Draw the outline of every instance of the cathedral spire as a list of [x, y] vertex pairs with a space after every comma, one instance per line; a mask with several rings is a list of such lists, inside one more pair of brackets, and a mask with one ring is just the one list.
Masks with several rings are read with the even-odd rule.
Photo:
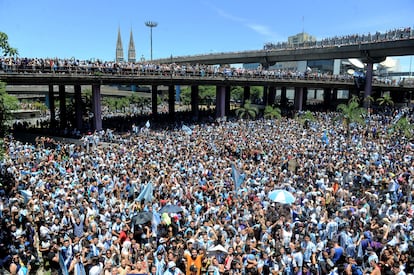
[[123, 55], [123, 49], [121, 37], [120, 30], [120, 28], [118, 28], [118, 35], [116, 49], [116, 62], [122, 62], [124, 60]]
[[130, 33], [130, 38], [128, 52], [128, 62], [134, 62], [136, 61], [136, 57], [135, 46], [133, 36], [132, 27]]

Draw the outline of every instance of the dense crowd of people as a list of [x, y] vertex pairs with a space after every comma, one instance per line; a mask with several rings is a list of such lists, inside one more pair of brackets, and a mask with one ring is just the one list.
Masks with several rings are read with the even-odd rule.
[[378, 31], [373, 34], [370, 33], [366, 34], [356, 34], [340, 36], [331, 37], [323, 39], [319, 41], [307, 41], [300, 43], [290, 43], [286, 42], [272, 43], [267, 43], [263, 46], [265, 50], [280, 50], [288, 48], [308, 48], [317, 47], [317, 48], [338, 46], [345, 45], [351, 45], [369, 43], [377, 42], [398, 40], [411, 38], [413, 34], [411, 27], [405, 27], [403, 28], [398, 28], [387, 31], [382, 33]]
[[[336, 121], [337, 113], [315, 113], [316, 122], [304, 123], [297, 119], [219, 121], [197, 125], [185, 125], [167, 130], [147, 124], [142, 127], [135, 126], [128, 135], [111, 134], [110, 142], [103, 142], [100, 138], [104, 133], [94, 133], [75, 143], [58, 142], [50, 138], [40, 137], [32, 144], [18, 141], [11, 136], [5, 140], [6, 155], [1, 165], [2, 173], [0, 211], [0, 265], [2, 273], [25, 274], [49, 272], [53, 274], [99, 274], [210, 275], [329, 274], [413, 274], [414, 263], [413, 194], [413, 142], [397, 132], [392, 132], [396, 117], [372, 115], [364, 126], [354, 125], [349, 132], [343, 123]], [[282, 188], [294, 195], [295, 203], [273, 202], [267, 194]], [[404, 112], [397, 117], [405, 116], [412, 122], [412, 112]]]
[[[221, 66], [201, 64], [187, 64], [165, 63], [161, 64], [145, 60], [141, 60], [134, 62], [124, 61], [120, 62], [112, 61], [105, 61], [97, 59], [85, 60], [80, 60], [73, 57], [69, 59], [55, 58], [36, 58], [14, 57], [0, 57], [0, 72], [49, 73], [92, 74], [157, 75], [174, 76], [219, 77], [245, 77], [250, 78], [305, 79], [319, 79], [335, 81], [353, 81], [353, 75], [348, 74], [334, 75], [330, 73], [306, 71], [299, 71], [296, 69], [279, 69], [265, 68], [259, 65], [256, 69], [236, 68], [228, 66]], [[407, 39], [413, 36], [411, 27], [390, 30], [384, 33], [377, 32], [371, 36], [371, 34], [339, 36], [328, 38], [318, 41], [309, 41], [298, 44], [294, 44], [286, 42], [276, 44], [272, 43], [266, 43], [263, 50], [281, 50], [293, 48], [329, 47], [362, 43], [370, 43], [378, 41], [399, 40]], [[389, 84], [392, 84], [390, 79], [385, 79]], [[398, 85], [401, 83], [392, 83], [394, 85]], [[384, 81], [384, 79], [379, 79], [378, 81]], [[373, 81], [377, 81], [375, 77]]]

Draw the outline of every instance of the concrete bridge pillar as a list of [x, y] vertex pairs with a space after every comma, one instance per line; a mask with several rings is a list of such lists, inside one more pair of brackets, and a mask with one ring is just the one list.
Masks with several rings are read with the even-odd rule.
[[172, 119], [174, 119], [175, 115], [175, 86], [173, 85], [169, 85], [168, 88], [168, 101], [169, 113], [169, 117]]
[[51, 129], [55, 128], [57, 124], [56, 122], [55, 105], [54, 88], [54, 86], [53, 85], [49, 85], [49, 91], [48, 96], [50, 115], [50, 127]]
[[301, 111], [303, 110], [304, 88], [302, 87], [295, 87], [294, 94], [294, 106], [296, 110]]
[[309, 92], [307, 87], [304, 87], [303, 90], [303, 97], [302, 102], [303, 106], [302, 104], [302, 109], [306, 109], [308, 97], [308, 92]]
[[268, 86], [266, 85], [264, 86], [263, 87], [263, 97], [262, 102], [263, 100], [263, 105], [266, 106], [268, 105]]
[[197, 85], [192, 85], [191, 88], [191, 109], [192, 115], [195, 120], [198, 120], [199, 114], [199, 86]]
[[330, 109], [332, 98], [331, 95], [332, 91], [331, 88], [324, 88], [323, 95], [323, 104], [326, 110]]
[[244, 105], [246, 101], [246, 100], [250, 100], [250, 86], [246, 86], [248, 85], [244, 86], [243, 100], [242, 103]]
[[225, 112], [226, 94], [226, 87], [224, 86], [216, 86], [216, 116], [217, 118], [221, 118], [225, 116]]
[[157, 108], [158, 103], [157, 100], [158, 90], [158, 86], [154, 84], [153, 86], [152, 84], [151, 94], [152, 92], [152, 100], [151, 98], [152, 106], [152, 115], [154, 118], [157, 117], [158, 113]]
[[74, 85], [74, 89], [75, 111], [75, 127], [79, 130], [81, 130], [83, 126], [82, 123], [82, 119], [83, 115], [82, 110], [82, 104], [81, 89], [81, 85]]
[[66, 100], [65, 85], [59, 85], [59, 112], [60, 124], [60, 128], [64, 129], [67, 125], [67, 115]]
[[102, 126], [101, 103], [101, 94], [100, 85], [98, 84], [93, 84], [92, 87], [92, 102], [93, 122], [93, 130], [99, 131], [102, 130]]
[[230, 108], [231, 92], [231, 87], [232, 86], [228, 85], [226, 86], [225, 87], [225, 116], [229, 116], [230, 112]]
[[368, 106], [369, 102], [366, 100], [365, 99], [369, 96], [371, 96], [372, 91], [372, 87], [373, 69], [373, 62], [367, 62], [366, 65], [366, 69], [364, 93], [364, 107], [366, 108], [370, 107]]
[[335, 102], [337, 102], [338, 98], [338, 90], [337, 88], [333, 88], [332, 91], [332, 100]]
[[274, 86], [270, 86], [269, 89], [268, 100], [268, 104], [272, 106], [273, 105], [275, 104], [276, 92], [276, 87]]
[[287, 94], [287, 88], [285, 87], [281, 87], [281, 96], [280, 103], [281, 107], [287, 107], [288, 103]]

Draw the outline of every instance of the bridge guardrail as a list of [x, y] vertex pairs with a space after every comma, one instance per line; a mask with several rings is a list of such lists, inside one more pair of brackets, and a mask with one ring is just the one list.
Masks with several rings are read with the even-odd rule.
[[[80, 75], [113, 76], [134, 76], [141, 77], [150, 76], [170, 78], [172, 79], [176, 77], [189, 79], [196, 78], [202, 79], [213, 78], [235, 79], [242, 80], [272, 80], [311, 81], [338, 82], [353, 84], [355, 80], [354, 76], [348, 75], [308, 74], [303, 74], [295, 72], [258, 70], [228, 71], [196, 70], [179, 70], [157, 69], [143, 69], [121, 68], [91, 67], [74, 67], [70, 66], [64, 67], [46, 67], [28, 66], [24, 67], [20, 66], [4, 66], [0, 68], [0, 73], [11, 74], [36, 74], [59, 75], [69, 75], [73, 76]], [[414, 87], [414, 81], [408, 81], [392, 82], [385, 78], [385, 80], [374, 78], [373, 84], [395, 87]]]

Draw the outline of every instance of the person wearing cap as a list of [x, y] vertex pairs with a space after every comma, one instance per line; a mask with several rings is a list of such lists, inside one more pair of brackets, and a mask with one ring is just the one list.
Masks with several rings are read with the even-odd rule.
[[164, 273], [163, 275], [184, 275], [184, 273], [177, 267], [175, 262], [173, 261], [169, 261], [167, 265], [167, 269]]

